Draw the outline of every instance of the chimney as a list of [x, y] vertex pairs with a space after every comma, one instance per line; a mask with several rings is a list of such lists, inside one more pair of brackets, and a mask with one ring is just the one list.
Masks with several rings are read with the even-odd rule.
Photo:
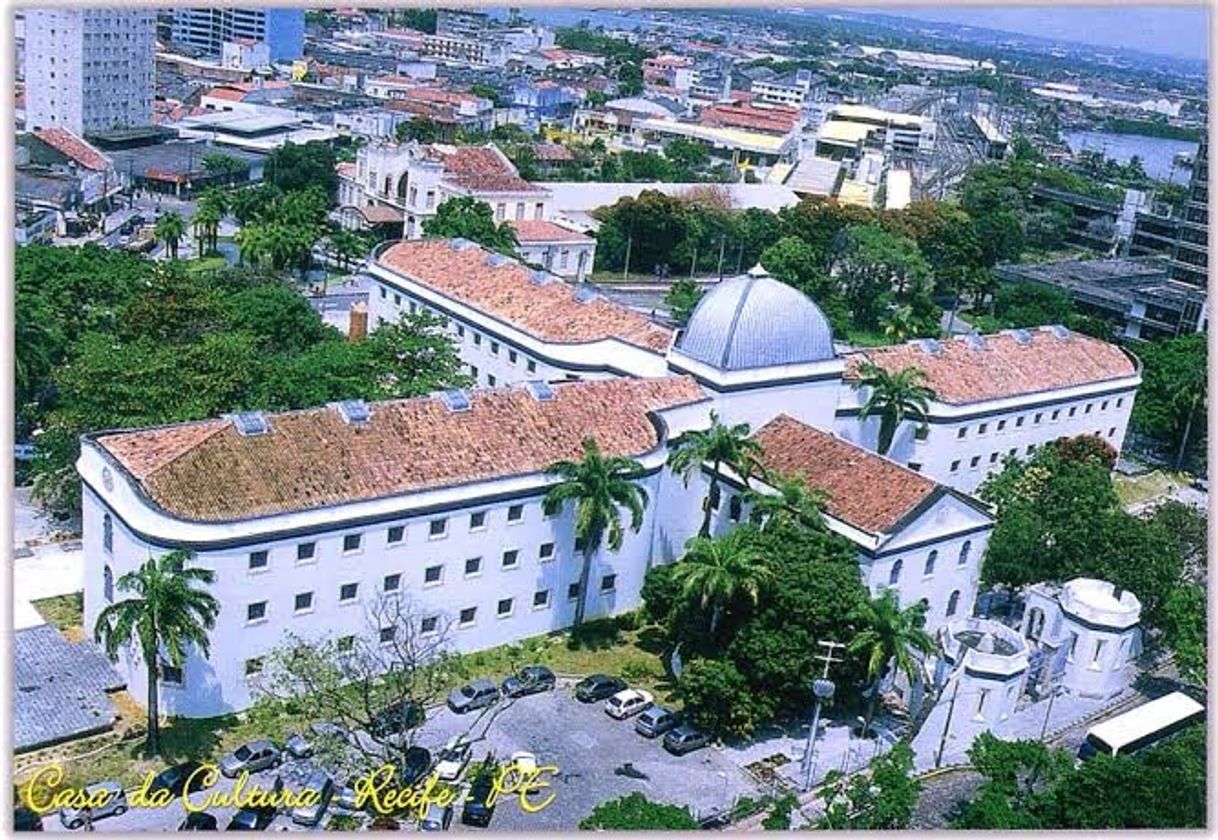
[[368, 308], [367, 303], [360, 301], [352, 305], [349, 311], [349, 323], [348, 334], [349, 340], [354, 341], [362, 340], [367, 336], [368, 328]]

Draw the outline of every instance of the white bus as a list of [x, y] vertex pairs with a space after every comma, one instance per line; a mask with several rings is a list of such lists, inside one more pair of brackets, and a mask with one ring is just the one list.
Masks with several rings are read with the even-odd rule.
[[1097, 755], [1117, 756], [1131, 754], [1162, 742], [1191, 725], [1204, 720], [1205, 710], [1202, 705], [1183, 693], [1173, 692], [1094, 726], [1079, 749], [1079, 757], [1086, 761]]

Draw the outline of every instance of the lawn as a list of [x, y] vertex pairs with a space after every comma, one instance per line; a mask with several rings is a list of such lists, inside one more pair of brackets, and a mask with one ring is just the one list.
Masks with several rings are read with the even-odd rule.
[[83, 624], [83, 592], [36, 600], [31, 603], [44, 620], [58, 629], [71, 641], [78, 641], [84, 637]]
[[229, 266], [227, 261], [222, 255], [216, 255], [198, 258], [185, 262], [185, 268], [188, 273], [202, 273], [221, 270]]
[[1123, 506], [1145, 503], [1160, 498], [1166, 498], [1174, 488], [1187, 486], [1189, 482], [1185, 474], [1156, 470], [1139, 476], [1127, 476], [1116, 473], [1112, 475], [1113, 485]]
[[859, 328], [852, 328], [847, 331], [846, 342], [851, 345], [857, 347], [877, 347], [890, 345], [893, 342], [881, 331], [872, 331]]

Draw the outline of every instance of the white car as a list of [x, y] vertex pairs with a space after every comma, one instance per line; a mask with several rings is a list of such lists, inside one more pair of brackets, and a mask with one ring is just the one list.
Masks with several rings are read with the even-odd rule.
[[605, 712], [616, 719], [625, 719], [641, 712], [653, 704], [653, 697], [649, 692], [639, 689], [626, 689], [610, 697], [605, 704]]
[[470, 743], [459, 735], [451, 739], [439, 753], [434, 771], [440, 781], [455, 781], [461, 774], [470, 761], [472, 749]]

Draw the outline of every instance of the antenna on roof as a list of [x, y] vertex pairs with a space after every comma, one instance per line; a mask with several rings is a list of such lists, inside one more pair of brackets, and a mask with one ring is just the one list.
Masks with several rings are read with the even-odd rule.
[[441, 394], [441, 398], [448, 409], [453, 412], [462, 412], [470, 410], [472, 403], [468, 392], [460, 389], [445, 390]]
[[236, 413], [228, 416], [240, 436], [257, 436], [269, 433], [269, 423], [264, 413], [260, 411], [247, 411]]
[[551, 385], [547, 382], [543, 380], [530, 380], [525, 383], [527, 389], [534, 399], [540, 402], [550, 401], [554, 400], [556, 395]]
[[360, 399], [351, 399], [329, 404], [333, 408], [337, 410], [344, 422], [350, 425], [366, 424], [370, 420], [371, 412], [366, 402]]

